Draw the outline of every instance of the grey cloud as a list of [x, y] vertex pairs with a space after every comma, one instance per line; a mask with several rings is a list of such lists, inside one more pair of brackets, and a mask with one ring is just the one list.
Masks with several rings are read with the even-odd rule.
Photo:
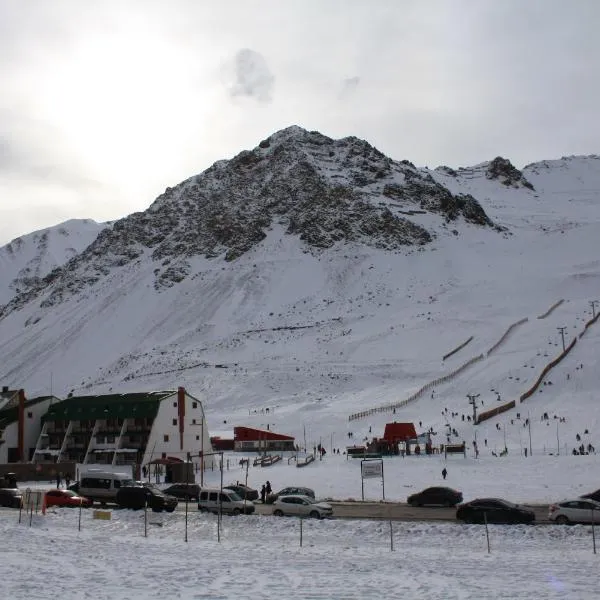
[[104, 184], [86, 175], [83, 168], [74, 160], [65, 153], [53, 151], [53, 141], [60, 140], [59, 132], [45, 123], [16, 114], [12, 111], [0, 111], [0, 176], [5, 179], [16, 178], [34, 181], [40, 181], [83, 191], [103, 188]]
[[342, 81], [342, 85], [340, 94], [340, 98], [344, 99], [348, 97], [354, 93], [359, 86], [361, 79], [357, 75], [353, 77], [347, 78]]
[[271, 102], [275, 78], [271, 72], [264, 57], [259, 53], [250, 49], [241, 49], [236, 54], [234, 60], [234, 81], [230, 88], [230, 93], [232, 97], [243, 96], [254, 98], [260, 102]]

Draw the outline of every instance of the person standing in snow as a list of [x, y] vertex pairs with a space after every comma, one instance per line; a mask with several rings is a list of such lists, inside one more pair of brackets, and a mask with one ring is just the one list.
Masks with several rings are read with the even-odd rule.
[[271, 494], [272, 492], [272, 490], [270, 482], [269, 483], [268, 479], [265, 485], [266, 493], [267, 496]]
[[264, 505], [266, 498], [266, 486], [263, 484], [261, 488], [260, 497], [261, 497], [261, 501]]
[[446, 479], [447, 475], [447, 469], [444, 467], [442, 471], [442, 476], [444, 480]]

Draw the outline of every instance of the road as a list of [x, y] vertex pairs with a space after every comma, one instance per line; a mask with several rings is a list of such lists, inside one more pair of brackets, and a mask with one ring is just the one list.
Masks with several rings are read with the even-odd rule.
[[[434, 507], [434, 508], [412, 507], [405, 503], [383, 502], [341, 502], [331, 501], [334, 511], [334, 518], [347, 519], [366, 519], [404, 521], [422, 521], [426, 522], [439, 521], [456, 522], [455, 508]], [[524, 505], [535, 512], [537, 524], [547, 524], [551, 523], [548, 519], [548, 505]], [[256, 514], [263, 515], [272, 515], [272, 506], [256, 503]], [[1, 508], [0, 514], [6, 514], [15, 513], [17, 509]], [[196, 502], [188, 504], [189, 511], [197, 511]], [[180, 502], [176, 510], [185, 511], [185, 503]]]
[[[413, 507], [404, 503], [382, 502], [339, 502], [331, 501], [334, 511], [334, 517], [349, 519], [372, 519], [402, 521], [456, 521], [456, 508], [432, 507]], [[536, 513], [536, 523], [551, 523], [548, 519], [548, 505], [525, 505]], [[255, 504], [257, 514], [270, 515], [273, 508], [269, 505]]]

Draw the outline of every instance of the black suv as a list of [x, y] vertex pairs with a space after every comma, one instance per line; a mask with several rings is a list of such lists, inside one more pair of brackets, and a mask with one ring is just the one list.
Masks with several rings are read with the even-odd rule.
[[160, 512], [164, 510], [168, 512], [173, 512], [178, 504], [177, 498], [163, 493], [159, 490], [155, 488], [136, 486], [121, 487], [116, 496], [116, 503], [122, 508], [128, 508], [136, 510], [143, 509], [146, 504], [150, 508], [155, 512]]
[[14, 488], [0, 488], [0, 506], [10, 507], [15, 508], [19, 508], [22, 503], [22, 494], [20, 489]]
[[188, 501], [198, 501], [200, 492], [200, 485], [193, 483], [176, 483], [161, 491], [167, 494], [182, 500], [188, 499]]

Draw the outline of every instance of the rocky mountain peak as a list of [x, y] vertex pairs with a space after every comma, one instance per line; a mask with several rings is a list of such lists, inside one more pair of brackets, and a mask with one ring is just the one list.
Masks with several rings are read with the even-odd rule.
[[515, 167], [508, 159], [498, 156], [490, 162], [486, 171], [486, 176], [488, 179], [497, 180], [504, 185], [508, 187], [524, 187], [534, 191], [533, 185], [525, 178], [522, 172]]
[[173, 286], [190, 274], [190, 258], [197, 256], [234, 261], [262, 241], [275, 225], [289, 235], [298, 236], [308, 252], [319, 252], [336, 244], [352, 242], [390, 251], [429, 243], [435, 234], [417, 221], [418, 215], [430, 213], [437, 216], [441, 224], [460, 219], [472, 224], [489, 227], [494, 226], [473, 196], [454, 194], [408, 161], [395, 162], [365, 141], [352, 136], [335, 140], [320, 133], [293, 126], [272, 134], [253, 149], [241, 152], [230, 160], [218, 161], [205, 171], [165, 190], [146, 211], [128, 216], [102, 232], [87, 249], [0, 311], [0, 316], [43, 293], [43, 305], [49, 306], [91, 285], [112, 271], [145, 257], [154, 262], [155, 289]]

